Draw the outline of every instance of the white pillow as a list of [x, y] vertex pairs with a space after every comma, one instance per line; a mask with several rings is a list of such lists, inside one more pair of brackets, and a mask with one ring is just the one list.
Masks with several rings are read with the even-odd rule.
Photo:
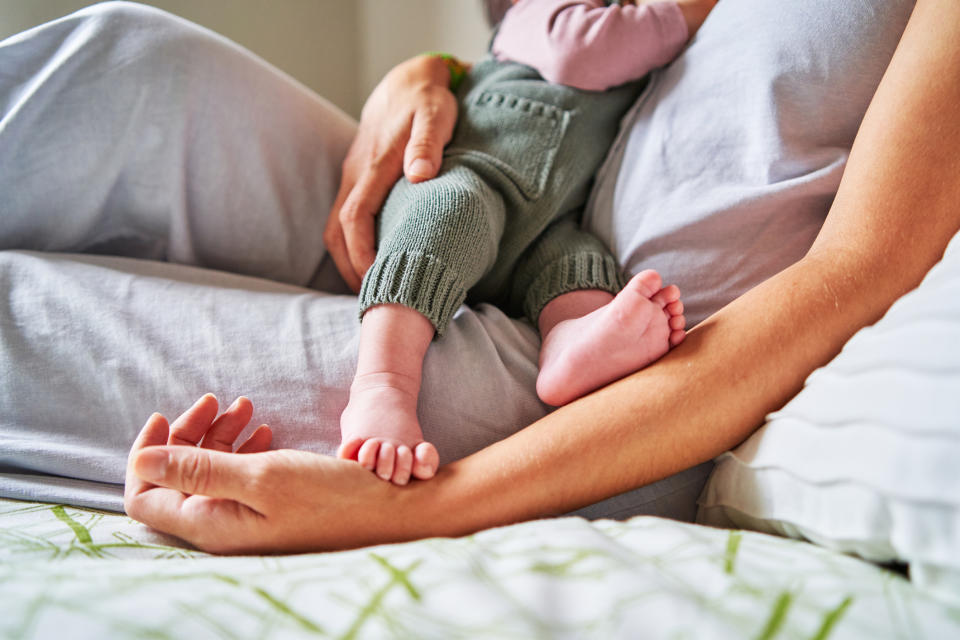
[[743, 527], [798, 537], [875, 561], [909, 563], [911, 579], [919, 585], [960, 601], [960, 233], [951, 242], [941, 262], [927, 275], [920, 287], [900, 299], [877, 324], [859, 331], [832, 362], [812, 374], [801, 392], [741, 446], [721, 456], [700, 500], [699, 522], [706, 524]]

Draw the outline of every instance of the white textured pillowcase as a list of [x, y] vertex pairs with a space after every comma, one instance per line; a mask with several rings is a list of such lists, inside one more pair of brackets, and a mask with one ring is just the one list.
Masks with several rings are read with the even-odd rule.
[[960, 233], [952, 241], [940, 263], [927, 275], [920, 287], [900, 299], [877, 324], [859, 331], [832, 362], [812, 374], [801, 392], [742, 445], [721, 456], [700, 500], [699, 523], [742, 527], [803, 538], [834, 549], [854, 553], [870, 560], [906, 562], [915, 584], [960, 601]]

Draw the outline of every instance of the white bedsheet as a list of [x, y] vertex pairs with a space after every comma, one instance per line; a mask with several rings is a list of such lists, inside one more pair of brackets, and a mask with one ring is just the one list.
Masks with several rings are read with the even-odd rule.
[[485, 531], [462, 539], [437, 539], [337, 553], [274, 557], [255, 556], [219, 558], [191, 551], [125, 518], [68, 507], [0, 501], [0, 636], [23, 638], [60, 637], [68, 629], [70, 638], [156, 637], [307, 638], [596, 638], [787, 639], [822, 640], [903, 638], [938, 640], [960, 636], [960, 610], [927, 596], [898, 574], [813, 545], [754, 533], [729, 531], [641, 516], [624, 523], [573, 518], [539, 521]]

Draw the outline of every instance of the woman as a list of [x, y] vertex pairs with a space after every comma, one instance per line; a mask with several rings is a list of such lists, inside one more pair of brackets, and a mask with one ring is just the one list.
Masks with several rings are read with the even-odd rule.
[[[895, 299], [918, 283], [960, 225], [957, 202], [958, 88], [948, 81], [960, 70], [960, 57], [950, 43], [958, 37], [960, 10], [945, 0], [919, 0], [860, 128], [835, 199], [813, 245], [799, 254], [759, 249], [769, 270], [774, 259], [796, 261], [771, 273], [755, 287], [748, 277], [737, 285], [750, 289], [700, 323], [683, 343], [658, 363], [551, 414], [507, 438], [442, 468], [432, 481], [399, 488], [380, 482], [357, 465], [301, 451], [265, 451], [268, 431], [260, 429], [239, 449], [249, 456], [225, 452], [251, 415], [248, 401], [240, 400], [217, 419], [216, 401], [206, 395], [168, 429], [166, 420], [156, 414], [149, 419], [133, 448], [127, 473], [126, 508], [132, 516], [211, 551], [295, 550], [345, 547], [434, 535], [455, 535], [529, 518], [566, 512], [705, 462], [748, 436], [767, 412], [780, 406], [797, 391], [808, 373], [831, 358], [857, 329], [876, 320]], [[453, 124], [445, 71], [434, 60], [420, 58], [395, 69], [372, 96], [344, 166], [343, 182], [324, 239], [349, 284], [370, 264], [372, 215], [402, 168], [424, 159], [435, 172], [441, 147]], [[689, 54], [666, 72], [637, 112], [657, 120], [672, 95], [691, 85], [676, 77], [698, 73]], [[784, 26], [774, 20], [793, 3], [719, 3], [711, 21], [730, 11], [729, 25], [744, 9], [769, 20], [768, 28]], [[659, 144], [650, 131], [623, 144]], [[596, 217], [605, 195], [600, 188], [587, 218]], [[731, 54], [761, 36], [730, 41]], [[816, 112], [822, 128], [814, 133], [825, 136], [833, 121]], [[733, 155], [704, 160], [727, 170]], [[727, 273], [750, 272], [753, 263], [744, 260]], [[620, 163], [620, 176], [639, 156], [626, 155]], [[37, 402], [44, 400], [39, 382], [28, 386]], [[205, 436], [202, 447], [152, 447], [163, 443], [194, 445]], [[770, 184], [790, 183], [791, 176], [774, 176]], [[744, 144], [747, 151], [764, 142], [761, 136]], [[257, 313], [240, 305], [223, 313]], [[866, 36], [859, 32], [849, 47], [854, 51]], [[913, 211], [924, 212], [923, 224], [912, 221]], [[694, 309], [710, 296], [692, 296]], [[730, 73], [743, 74], [746, 67], [732, 64]], [[815, 21], [816, 10], [797, 19]], [[703, 129], [683, 122], [700, 137]], [[685, 236], [683, 245], [704, 238]], [[822, 167], [838, 168], [832, 157]], [[837, 3], [816, 3], [821, 11]], [[609, 166], [599, 183], [611, 179]], [[801, 62], [816, 67], [815, 57]]]

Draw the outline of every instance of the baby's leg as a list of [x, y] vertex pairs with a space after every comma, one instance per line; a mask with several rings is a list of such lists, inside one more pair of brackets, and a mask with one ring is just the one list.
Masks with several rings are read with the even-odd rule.
[[419, 480], [432, 478], [439, 465], [439, 456], [433, 444], [424, 441], [417, 415], [417, 401], [420, 388], [423, 359], [434, 334], [434, 327], [421, 313], [395, 303], [373, 306], [365, 312], [361, 327], [360, 350], [356, 374], [351, 386], [349, 401], [341, 417], [341, 444], [338, 450], [338, 457], [356, 460], [381, 478], [399, 485], [407, 484], [411, 475]]
[[538, 322], [543, 337], [540, 355], [540, 371], [537, 381], [537, 393], [544, 402], [556, 406], [565, 404], [643, 367], [659, 358], [684, 339], [685, 320], [677, 286], [663, 287], [658, 272], [647, 270], [635, 275], [616, 296], [597, 290], [578, 290], [555, 297], [541, 311]]

